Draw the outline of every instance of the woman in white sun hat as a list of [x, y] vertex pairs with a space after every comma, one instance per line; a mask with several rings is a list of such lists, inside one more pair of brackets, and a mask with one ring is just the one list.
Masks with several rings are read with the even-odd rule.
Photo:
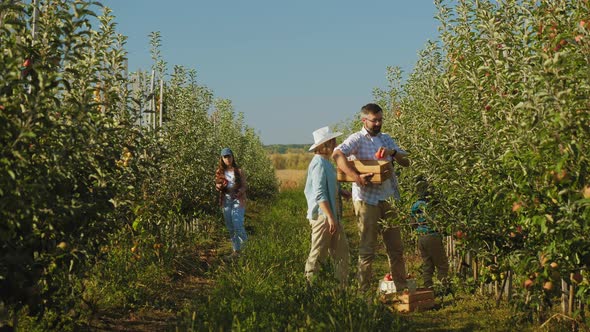
[[343, 133], [332, 132], [329, 127], [323, 127], [313, 132], [314, 144], [308, 149], [316, 154], [309, 163], [306, 184], [304, 191], [308, 206], [307, 215], [311, 228], [311, 249], [305, 267], [305, 274], [308, 284], [312, 283], [321, 265], [327, 258], [328, 254], [333, 258], [335, 275], [343, 287], [348, 284], [349, 260], [349, 248], [347, 239], [341, 222], [339, 193], [340, 188], [336, 178], [336, 170], [330, 161], [330, 157], [336, 145], [336, 138]]

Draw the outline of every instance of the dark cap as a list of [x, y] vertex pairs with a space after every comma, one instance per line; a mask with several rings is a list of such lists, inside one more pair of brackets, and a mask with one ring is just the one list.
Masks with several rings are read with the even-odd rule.
[[221, 156], [233, 155], [233, 154], [232, 150], [226, 147], [221, 150]]

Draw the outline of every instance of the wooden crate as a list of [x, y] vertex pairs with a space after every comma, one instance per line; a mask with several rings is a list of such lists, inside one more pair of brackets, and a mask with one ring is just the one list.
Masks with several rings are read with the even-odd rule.
[[[381, 183], [387, 179], [391, 178], [392, 173], [392, 169], [391, 162], [384, 160], [356, 160], [352, 161], [348, 161], [349, 165], [359, 173], [374, 173], [371, 179], [371, 183]], [[341, 182], [354, 182], [353, 178], [346, 175], [343, 171], [338, 168], [337, 171], [337, 180]]]
[[396, 310], [402, 312], [412, 312], [418, 310], [425, 310], [434, 307], [435, 303], [433, 289], [418, 288], [415, 292], [400, 292], [382, 295], [381, 300], [385, 303], [391, 305]]

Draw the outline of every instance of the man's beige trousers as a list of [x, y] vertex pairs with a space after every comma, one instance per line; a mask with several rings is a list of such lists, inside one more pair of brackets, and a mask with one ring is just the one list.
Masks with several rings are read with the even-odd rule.
[[378, 224], [379, 220], [388, 218], [394, 216], [390, 204], [385, 201], [380, 201], [378, 205], [371, 205], [361, 201], [354, 201], [355, 213], [358, 219], [359, 237], [360, 235], [359, 247], [358, 276], [360, 288], [364, 290], [369, 290], [372, 276], [372, 267], [378, 242], [378, 234], [381, 233], [388, 257], [389, 267], [392, 277], [397, 289], [402, 289], [407, 287], [406, 278], [406, 271], [403, 253], [403, 245], [399, 227], [384, 229]]

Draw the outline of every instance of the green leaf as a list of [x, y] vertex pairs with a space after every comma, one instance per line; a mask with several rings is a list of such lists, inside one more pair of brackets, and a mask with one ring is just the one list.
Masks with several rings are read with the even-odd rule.
[[132, 227], [136, 232], [139, 228], [141, 223], [141, 218], [137, 218], [133, 221], [132, 226]]

